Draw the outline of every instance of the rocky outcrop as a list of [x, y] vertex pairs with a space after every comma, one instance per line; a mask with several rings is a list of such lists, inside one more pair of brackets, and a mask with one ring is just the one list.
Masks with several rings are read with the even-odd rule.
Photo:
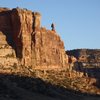
[[[60, 38], [55, 31], [49, 30], [46, 29], [41, 27], [40, 24], [41, 17], [40, 13], [31, 11], [26, 9], [22, 9], [16, 8], [11, 10], [6, 8], [0, 8], [0, 30], [2, 34], [0, 36], [3, 40], [4, 41], [0, 42], [0, 46], [4, 47], [4, 49], [1, 49], [0, 47], [0, 57], [1, 61], [0, 64], [5, 67], [5, 63], [2, 62], [2, 60], [7, 58], [11, 61], [6, 60], [6, 63], [10, 62], [8, 63], [9, 67], [11, 62], [12, 65], [22, 66], [26, 66], [31, 68], [32, 69], [54, 69], [63, 69], [67, 67], [68, 61], [68, 57], [65, 52], [64, 48], [64, 44], [62, 40]], [[15, 62], [9, 59], [10, 54], [15, 56], [10, 56], [16, 60]], [[6, 43], [9, 48], [10, 46], [10, 49], [7, 49], [5, 46]], [[14, 53], [14, 54], [12, 53], [13, 51]]]

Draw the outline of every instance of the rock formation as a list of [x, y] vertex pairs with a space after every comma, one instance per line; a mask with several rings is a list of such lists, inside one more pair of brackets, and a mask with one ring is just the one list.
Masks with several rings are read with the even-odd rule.
[[[33, 12], [29, 10], [25, 9], [13, 8], [15, 9], [0, 8], [0, 79], [1, 77], [0, 84], [0, 96], [0, 100], [2, 100], [1, 98], [8, 98], [4, 100], [16, 100], [15, 97], [19, 97], [24, 100], [28, 99], [31, 95], [33, 99], [33, 92], [42, 93], [46, 95], [54, 96], [61, 97], [61, 100], [66, 99], [73, 97], [73, 99], [78, 96], [76, 91], [83, 92], [78, 94], [81, 94], [83, 99], [83, 93], [99, 94], [100, 96], [99, 82], [100, 84], [100, 76], [98, 72], [100, 72], [98, 68], [100, 67], [100, 50], [93, 50], [83, 49], [73, 50], [65, 52], [64, 45], [64, 43], [56, 32], [56, 31], [53, 24], [52, 29], [53, 30], [47, 30], [46, 28], [42, 27], [41, 26], [41, 17], [40, 13], [36, 12]], [[14, 98], [15, 99], [11, 99], [13, 96]], [[76, 90], [74, 91], [72, 93], [72, 90]], [[13, 92], [15, 94], [12, 94], [12, 90]], [[37, 98], [36, 95], [35, 98]], [[90, 68], [92, 67], [93, 69]], [[70, 91], [68, 90], [71, 89]]]
[[74, 56], [76, 58], [76, 62], [72, 63], [73, 64], [73, 68], [77, 71], [82, 72], [85, 74], [83, 75], [94, 77], [99, 78], [99, 74], [100, 62], [100, 49], [75, 49], [77, 50], [73, 50], [67, 51], [67, 54], [70, 56]]
[[74, 56], [77, 60], [77, 61], [82, 63], [83, 66], [87, 66], [90, 67], [88, 66], [93, 67], [98, 67], [99, 69], [100, 63], [100, 49], [75, 49], [77, 50], [73, 50], [67, 51], [67, 54], [70, 56]]
[[55, 31], [49, 30], [44, 29], [46, 28], [41, 27], [40, 23], [41, 17], [40, 13], [31, 11], [26, 9], [22, 9], [16, 8], [11, 10], [11, 9], [4, 8], [0, 8], [0, 66], [3, 67], [9, 66], [10, 67], [15, 65], [18, 66], [25, 66], [30, 67], [33, 69], [62, 69], [67, 67], [68, 59], [68, 57], [65, 52], [64, 48], [64, 44], [62, 40], [60, 38]]

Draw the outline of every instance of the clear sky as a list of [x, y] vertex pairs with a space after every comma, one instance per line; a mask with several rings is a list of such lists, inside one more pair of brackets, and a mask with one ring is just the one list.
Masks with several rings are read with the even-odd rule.
[[47, 27], [45, 28], [50, 29], [52, 28], [50, 26], [52, 22], [55, 23], [57, 33], [59, 34], [64, 42], [66, 50], [81, 48], [100, 49], [100, 0], [0, 0], [0, 7], [6, 7], [13, 8], [18, 7], [25, 8], [29, 9], [33, 11], [38, 11], [42, 14], [41, 26]]

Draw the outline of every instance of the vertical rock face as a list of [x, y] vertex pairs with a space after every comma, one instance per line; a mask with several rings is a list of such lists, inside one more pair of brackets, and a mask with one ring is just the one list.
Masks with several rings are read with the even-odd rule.
[[13, 40], [12, 35], [12, 26], [10, 14], [12, 12], [8, 9], [4, 8], [0, 8], [0, 69], [6, 69], [4, 70], [10, 69], [8, 68], [14, 65], [19, 63], [18, 62], [16, 58], [16, 54], [15, 53]]
[[41, 68], [45, 69], [45, 68], [49, 69], [50, 68], [54, 69], [57, 68], [61, 68], [66, 67], [67, 63], [67, 56], [65, 55], [64, 46], [64, 45], [60, 38], [55, 32], [44, 29], [46, 28], [41, 28], [41, 29], [35, 32], [32, 36], [32, 43], [33, 41], [32, 46], [32, 64], [36, 69], [39, 68], [39, 69]]
[[6, 37], [6, 39], [9, 45], [12, 45], [13, 40], [12, 42], [13, 39], [12, 38], [12, 26], [10, 14], [12, 12], [10, 10], [5, 8], [1, 8], [0, 11], [0, 30]]
[[[10, 10], [8, 9], [1, 8], [0, 13], [0, 30], [5, 38], [6, 36], [6, 41], [7, 43], [15, 53], [15, 57], [17, 61], [18, 61], [20, 65], [26, 66], [30, 66], [34, 69], [62, 69], [67, 67], [68, 60], [68, 56], [65, 53], [63, 41], [60, 38], [54, 31], [46, 30], [45, 28], [41, 28], [40, 26], [40, 22], [41, 16], [38, 12], [32, 12], [28, 10], [24, 9], [18, 9], [20, 8]], [[0, 44], [1, 46], [1, 41]]]
[[21, 59], [21, 64], [27, 66], [31, 66], [31, 34], [33, 31], [33, 13], [30, 11], [19, 9], [13, 9], [12, 12], [11, 16], [13, 29], [13, 38], [14, 40], [16, 53], [17, 57]]

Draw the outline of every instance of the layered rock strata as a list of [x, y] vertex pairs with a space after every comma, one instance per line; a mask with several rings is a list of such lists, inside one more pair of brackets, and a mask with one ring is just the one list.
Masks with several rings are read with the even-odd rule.
[[81, 62], [84, 67], [86, 66], [90, 67], [89, 66], [91, 67], [98, 68], [100, 67], [100, 49], [75, 49], [77, 50], [73, 50], [67, 51], [67, 54], [70, 56], [72, 56], [76, 58], [78, 62]]
[[77, 49], [75, 50], [67, 51], [67, 54], [70, 56], [72, 56], [76, 58], [76, 61], [74, 63], [70, 63], [74, 66], [72, 66], [74, 70], [76, 70], [78, 72], [83, 72], [84, 74], [85, 75], [90, 77], [94, 77], [98, 79], [99, 78], [100, 78], [99, 74], [100, 72], [100, 49]]

